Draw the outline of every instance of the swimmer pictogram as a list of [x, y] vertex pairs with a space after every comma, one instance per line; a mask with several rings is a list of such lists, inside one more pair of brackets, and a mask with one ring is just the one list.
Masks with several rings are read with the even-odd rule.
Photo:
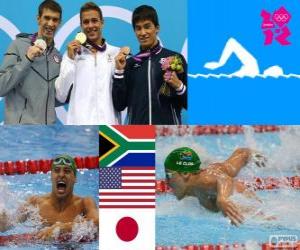
[[274, 65], [269, 67], [262, 72], [259, 67], [259, 63], [253, 54], [244, 47], [239, 41], [232, 37], [227, 40], [220, 57], [218, 61], [214, 61], [206, 62], [203, 67], [213, 71], [220, 68], [224, 67], [231, 56], [235, 55], [239, 60], [241, 65], [239, 69], [229, 74], [222, 74], [224, 73], [216, 74], [212, 73], [204, 74], [201, 73], [197, 74], [187, 74], [192, 78], [231, 78], [235, 77], [240, 78], [248, 77], [253, 78], [257, 77], [262, 78], [266, 78], [271, 77], [276, 78], [280, 77], [287, 78], [300, 78], [300, 74], [296, 74], [292, 73], [286, 75], [282, 66], [278, 65]]

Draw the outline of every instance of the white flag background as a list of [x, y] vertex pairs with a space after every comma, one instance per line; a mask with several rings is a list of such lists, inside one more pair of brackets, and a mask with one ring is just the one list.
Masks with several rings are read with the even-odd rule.
[[[100, 216], [100, 237], [99, 244], [100, 250], [155, 250], [155, 209], [103, 209], [99, 208]], [[138, 232], [136, 236], [133, 240], [129, 241], [125, 241], [120, 239], [116, 231], [116, 227], [119, 221], [125, 217], [130, 217], [135, 220], [138, 226]], [[130, 232], [131, 229], [124, 227], [125, 232]]]

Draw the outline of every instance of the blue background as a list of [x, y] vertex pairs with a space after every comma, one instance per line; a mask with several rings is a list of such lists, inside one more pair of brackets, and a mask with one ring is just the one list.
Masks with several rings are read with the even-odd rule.
[[[152, 5], [158, 12], [160, 24], [160, 30], [159, 37], [166, 48], [177, 51], [181, 53], [185, 41], [187, 37], [187, 5], [186, 0], [166, 0], [162, 1], [156, 0], [128, 0], [124, 1], [120, 0], [101, 0], [93, 2], [101, 6], [119, 6], [132, 12], [137, 6], [144, 4]], [[38, 5], [43, 1], [29, 0], [0, 0], [0, 15], [8, 19], [22, 32], [33, 33], [38, 29], [36, 20]], [[104, 17], [105, 22], [104, 31], [104, 36], [109, 43], [116, 46], [122, 46], [129, 45], [134, 53], [138, 53], [138, 44], [134, 33], [131, 24], [116, 18]], [[63, 9], [63, 17], [60, 29], [63, 28], [67, 21], [77, 14], [81, 6], [88, 1], [76, 0], [57, 0]], [[3, 62], [3, 55], [11, 42], [10, 38], [4, 31], [0, 29], [0, 61]], [[68, 35], [60, 50], [63, 53], [68, 42], [74, 39], [75, 34], [80, 30], [78, 22], [78, 28]], [[3, 98], [0, 102], [0, 122], [3, 121], [4, 105]], [[185, 112], [185, 123], [187, 114]]]
[[[283, 69], [285, 74], [293, 73], [300, 74], [299, 60], [300, 50], [300, 6], [299, 1], [293, 0], [286, 1], [272, 0], [242, 0], [214, 0], [204, 1], [190, 0], [188, 5], [189, 41], [189, 74], [223, 73], [227, 74], [235, 71], [240, 68], [240, 63], [234, 55], [223, 68], [215, 71], [209, 71], [202, 66], [208, 61], [218, 61], [225, 44], [230, 37], [234, 38], [256, 58], [261, 74], [267, 68], [274, 65], [278, 65]], [[224, 78], [217, 79], [213, 78], [189, 78], [189, 124], [273, 124], [300, 124], [300, 102], [298, 96], [300, 92], [300, 79], [292, 78], [288, 79], [282, 78], [277, 79], [271, 78], [234, 78], [230, 79]], [[275, 39], [271, 45], [265, 46], [263, 42], [265, 38], [261, 28], [262, 20], [260, 14], [263, 9], [271, 13], [282, 6], [288, 10], [292, 17], [287, 26], [292, 33], [288, 38], [292, 45], [282, 46]]]

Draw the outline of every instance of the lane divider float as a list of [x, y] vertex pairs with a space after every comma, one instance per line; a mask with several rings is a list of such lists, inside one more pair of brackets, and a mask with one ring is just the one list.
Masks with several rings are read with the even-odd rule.
[[[300, 176], [294, 176], [290, 177], [285, 177], [281, 178], [269, 177], [263, 178], [259, 177], [255, 177], [252, 181], [247, 181], [249, 182], [241, 181], [246, 185], [254, 190], [272, 190], [282, 188], [289, 188], [300, 189]], [[172, 192], [172, 190], [168, 185], [166, 180], [156, 180], [156, 193], [160, 194], [163, 193], [167, 193]]]
[[[210, 244], [188, 245], [180, 247], [176, 246], [156, 246], [155, 250], [247, 250], [246, 246], [247, 245], [238, 243], [234, 243], [232, 244]], [[261, 250], [300, 250], [300, 241], [293, 243], [277, 243], [279, 244], [265, 243], [259, 244]]]
[[[41, 159], [37, 160], [26, 160], [10, 161], [0, 162], [0, 175], [16, 175], [31, 174], [44, 173], [48, 173], [51, 169], [52, 160], [50, 159]], [[99, 157], [97, 156], [87, 156], [83, 157], [79, 156], [75, 156], [74, 159], [77, 165], [78, 170], [79, 169], [95, 169], [99, 167]]]
[[[244, 128], [243, 126], [231, 125], [215, 125], [199, 126], [180, 125], [178, 126], [156, 126], [156, 136], [170, 136], [174, 135], [179, 136], [191, 135], [195, 136], [204, 135], [231, 134], [239, 134], [244, 133]], [[250, 127], [252, 127], [256, 133], [271, 132], [277, 132], [284, 129], [284, 127], [277, 126], [271, 125], [254, 125]]]
[[[35, 233], [26, 233], [22, 234], [17, 234], [0, 236], [0, 246], [23, 245], [42, 244], [49, 243], [42, 240], [37, 239]], [[72, 236], [71, 234], [68, 234], [64, 235], [60, 235], [55, 241], [51, 242], [51, 246], [52, 245], [56, 243], [73, 243]], [[83, 243], [95, 241], [98, 239], [97, 235], [93, 235], [92, 237], [86, 236], [85, 236], [81, 238], [77, 241], [75, 242]]]

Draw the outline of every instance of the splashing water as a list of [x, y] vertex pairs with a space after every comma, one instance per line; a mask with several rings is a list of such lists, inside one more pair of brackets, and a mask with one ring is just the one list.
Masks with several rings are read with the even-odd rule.
[[75, 218], [74, 225], [72, 229], [72, 241], [78, 242], [82, 239], [84, 238], [93, 239], [97, 233], [97, 228], [92, 220], [88, 221], [82, 216], [81, 217], [80, 215]]
[[[7, 230], [5, 234], [12, 234], [17, 233], [20, 229], [29, 232], [33, 230], [35, 231], [42, 226], [42, 222], [41, 218], [39, 214], [39, 209], [35, 207], [31, 206], [26, 207], [26, 212], [28, 215], [27, 219], [24, 223], [20, 224], [19, 222], [20, 212], [22, 212], [17, 210], [25, 203], [25, 201], [22, 193], [18, 192], [12, 192], [9, 188], [9, 184], [2, 179], [4, 178], [0, 178], [0, 194], [1, 192], [0, 201], [0, 213], [5, 217], [7, 217], [7, 221], [13, 226], [11, 229]], [[16, 230], [16, 226], [18, 227]]]
[[279, 136], [281, 144], [280, 145], [277, 149], [272, 155], [272, 164], [281, 172], [282, 170], [286, 170], [293, 171], [293, 174], [298, 175], [300, 174], [300, 126], [291, 126], [287, 127], [279, 133]]
[[43, 227], [43, 222], [42, 218], [39, 213], [39, 208], [32, 206], [28, 206], [26, 209], [29, 215], [27, 219], [23, 224], [24, 227], [32, 228], [32, 229], [36, 230]]
[[0, 211], [3, 210], [10, 210], [14, 208], [16, 203], [18, 204], [19, 202], [15, 195], [10, 191], [8, 184], [4, 179], [0, 177], [0, 194], [1, 192], [0, 201]]
[[243, 126], [243, 127], [245, 139], [245, 143], [248, 147], [253, 149], [257, 149], [258, 146], [257, 145], [256, 141], [254, 137], [254, 132], [255, 134], [254, 128], [252, 126], [248, 126], [247, 125]]

